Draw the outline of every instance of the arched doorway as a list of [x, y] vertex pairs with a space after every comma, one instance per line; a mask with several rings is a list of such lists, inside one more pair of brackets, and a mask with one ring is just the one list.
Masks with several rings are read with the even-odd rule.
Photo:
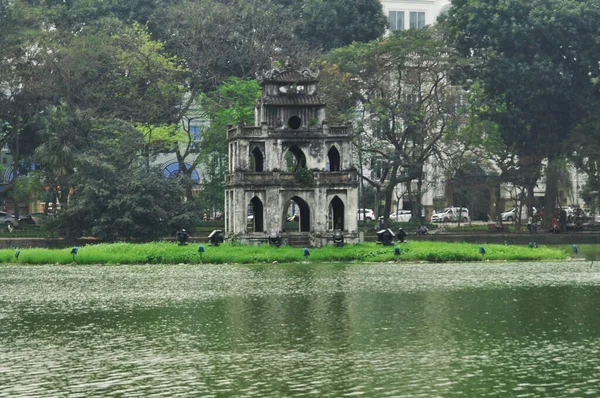
[[295, 172], [302, 168], [306, 168], [306, 157], [303, 151], [298, 145], [294, 144], [289, 148], [284, 157], [285, 164], [288, 172]]
[[292, 232], [310, 232], [310, 208], [306, 201], [297, 196], [292, 197], [283, 210], [283, 231]]
[[329, 171], [340, 171], [340, 156], [339, 152], [335, 146], [335, 145], [330, 148], [330, 149], [327, 154], [329, 166]]
[[336, 195], [331, 201], [329, 205], [329, 211], [328, 224], [330, 230], [336, 230], [338, 229], [343, 231], [345, 228], [344, 222], [344, 218], [345, 210], [343, 201]]
[[254, 148], [251, 153], [250, 162], [250, 168], [252, 171], [259, 172], [263, 172], [264, 166], [264, 157], [262, 152], [258, 146], [254, 147]]
[[252, 223], [252, 232], [264, 232], [264, 218], [263, 203], [258, 197], [254, 196], [250, 202], [250, 206], [249, 224]]

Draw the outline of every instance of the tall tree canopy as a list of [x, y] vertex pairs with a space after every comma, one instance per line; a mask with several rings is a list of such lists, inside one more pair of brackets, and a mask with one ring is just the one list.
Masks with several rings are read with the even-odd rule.
[[387, 22], [380, 0], [275, 0], [276, 3], [283, 5], [290, 11], [289, 15], [294, 22], [295, 30], [298, 40], [303, 41], [323, 51], [327, 51], [348, 45], [355, 41], [366, 42], [377, 39], [385, 33]]
[[341, 71], [351, 74], [356, 82], [363, 116], [360, 121], [359, 132], [362, 139], [358, 144], [360, 149], [368, 154], [372, 164], [378, 164], [381, 170], [378, 181], [369, 180], [372, 184], [384, 188], [385, 200], [384, 218], [390, 213], [394, 189], [398, 184], [422, 178], [424, 164], [434, 155], [438, 144], [448, 128], [455, 123], [457, 103], [459, 99], [457, 91], [450, 83], [449, 77], [458, 61], [452, 49], [448, 47], [435, 27], [397, 32], [383, 40], [366, 43], [355, 43], [350, 46], [333, 51], [326, 59], [330, 63], [338, 65]]
[[240, 123], [250, 125], [254, 124], [254, 105], [260, 94], [260, 89], [256, 80], [230, 77], [215, 90], [202, 96], [202, 106], [206, 113], [207, 118], [211, 120], [211, 124], [205, 129], [200, 146], [200, 155], [198, 159], [204, 166], [203, 174], [205, 178], [202, 196], [207, 208], [220, 208], [224, 200], [224, 189], [223, 185], [228, 168], [228, 153], [226, 131], [229, 124], [236, 124]]
[[[471, 67], [467, 74], [466, 84], [479, 80], [491, 102], [502, 103], [501, 111], [493, 115], [499, 126], [501, 134], [507, 145], [516, 145], [522, 167], [536, 167], [545, 157], [551, 163], [565, 153], [565, 142], [573, 130], [589, 113], [599, 99], [599, 91], [594, 81], [600, 74], [600, 23], [600, 6], [597, 0], [455, 0], [445, 19], [444, 23], [457, 49], [466, 57], [471, 58]], [[557, 195], [556, 181], [547, 178], [546, 202], [552, 208]]]
[[[245, 79], [290, 57], [306, 65], [316, 56], [336, 46], [378, 38], [385, 30], [385, 20], [379, 0], [340, 1], [310, 0], [134, 0], [125, 2], [117, 0], [0, 0], [0, 143], [9, 145], [14, 162], [15, 175], [22, 175], [34, 159], [41, 170], [45, 185], [55, 187], [90, 182], [105, 198], [114, 196], [110, 189], [114, 184], [98, 184], [83, 177], [92, 170], [83, 153], [90, 159], [103, 159], [102, 168], [115, 168], [117, 160], [124, 160], [132, 168], [126, 170], [130, 178], [145, 178], [142, 173], [150, 173], [151, 157], [161, 150], [173, 150], [182, 171], [188, 178], [200, 161], [212, 173], [207, 182], [219, 187], [222, 181], [224, 125], [239, 122], [252, 123], [252, 108], [257, 90], [254, 82]], [[200, 142], [189, 132], [175, 130], [193, 104], [201, 104], [212, 120], [206, 139]], [[137, 134], [146, 138], [134, 141], [137, 149], [120, 153], [126, 160], [113, 155], [116, 149], [108, 145], [95, 146], [96, 154], [88, 153], [89, 143], [128, 140]], [[81, 210], [78, 200], [92, 200], [94, 190], [78, 191], [80, 195], [73, 198], [69, 206]], [[184, 183], [188, 200], [192, 197], [190, 186]], [[104, 231], [103, 236], [116, 238], [115, 233]], [[110, 128], [123, 129], [120, 134]], [[217, 202], [218, 195], [208, 201]]]

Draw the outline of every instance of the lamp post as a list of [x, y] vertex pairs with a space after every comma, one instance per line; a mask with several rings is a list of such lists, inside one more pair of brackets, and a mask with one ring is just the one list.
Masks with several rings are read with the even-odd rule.
[[71, 250], [70, 254], [71, 254], [73, 258], [73, 263], [75, 260], [75, 256], [77, 255], [78, 251], [78, 247], [73, 247]]
[[310, 253], [308, 248], [303, 248], [302, 251], [304, 257], [307, 262], [308, 256], [309, 258]]

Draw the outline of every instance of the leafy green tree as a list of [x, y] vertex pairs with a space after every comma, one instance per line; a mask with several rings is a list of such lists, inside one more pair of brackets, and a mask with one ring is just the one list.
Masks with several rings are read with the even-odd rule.
[[[4, 195], [13, 189], [17, 176], [23, 174], [24, 160], [29, 160], [31, 154], [39, 142], [36, 135], [36, 127], [37, 116], [46, 106], [54, 100], [54, 89], [51, 83], [52, 78], [47, 62], [49, 55], [46, 39], [49, 34], [43, 30], [43, 19], [40, 14], [40, 10], [22, 1], [0, 1], [0, 145], [8, 147], [12, 156], [13, 179], [4, 190]], [[17, 219], [20, 213], [17, 205], [15, 208]]]
[[378, 165], [380, 169], [377, 180], [370, 179], [363, 175], [371, 184], [382, 189], [385, 199], [384, 218], [390, 213], [394, 198], [394, 188], [399, 184], [418, 179], [422, 176], [425, 163], [434, 155], [437, 147], [448, 127], [456, 123], [456, 110], [459, 99], [457, 89], [451, 85], [448, 76], [459, 61], [450, 47], [446, 46], [435, 26], [422, 29], [398, 32], [382, 40], [368, 43], [355, 43], [350, 46], [333, 51], [327, 58], [328, 62], [338, 65], [342, 71], [350, 73], [359, 84], [360, 107], [364, 114], [358, 124], [358, 132], [361, 136], [361, 148], [373, 165]]
[[[600, 10], [596, 0], [534, 0], [525, 2], [518, 0], [456, 0], [443, 22], [458, 50], [465, 56], [471, 59], [471, 68], [466, 75], [467, 82], [478, 80], [482, 82], [486, 94], [491, 101], [503, 104], [500, 111], [493, 116], [507, 145], [515, 145], [521, 166], [539, 168], [543, 159], [547, 159], [550, 167], [564, 155], [564, 144], [576, 125], [590, 113], [590, 105], [598, 100], [598, 91], [593, 82], [599, 75], [600, 51], [597, 44], [600, 36]], [[551, 209], [556, 202], [558, 192], [556, 179], [546, 178], [546, 205]], [[545, 211], [546, 217], [552, 217], [552, 211]]]
[[200, 145], [200, 154], [196, 161], [203, 163], [203, 191], [201, 195], [206, 208], [213, 208], [220, 209], [224, 201], [224, 189], [223, 185], [228, 169], [227, 126], [241, 123], [249, 125], [254, 124], [254, 105], [260, 94], [259, 84], [254, 80], [231, 77], [224, 82], [215, 90], [202, 96], [201, 103], [203, 108], [211, 122], [210, 126], [202, 133], [202, 139]]
[[184, 192], [179, 179], [164, 178], [161, 171], [156, 169], [147, 170], [135, 155], [144, 145], [144, 136], [129, 124], [114, 120], [96, 120], [92, 129], [93, 138], [87, 141], [88, 148], [77, 156], [77, 171], [72, 178], [75, 192], [67, 208], [61, 212], [54, 227], [59, 233], [74, 237], [91, 235], [107, 241], [126, 239], [152, 240], [166, 236], [183, 227], [192, 230], [198, 219], [195, 203], [185, 203]]
[[[588, 178], [586, 183], [585, 192], [586, 200], [589, 204], [591, 197], [589, 194], [590, 191], [600, 192], [600, 103], [597, 103], [597, 110], [590, 113], [589, 117], [576, 126], [566, 143], [567, 152], [572, 153], [570, 157], [578, 169], [586, 173]], [[599, 209], [594, 209], [598, 214]]]
[[25, 203], [31, 203], [39, 200], [44, 189], [42, 181], [43, 177], [40, 173], [32, 172], [25, 175], [21, 175], [16, 178], [14, 189], [14, 196], [15, 201]]
[[45, 182], [48, 186], [46, 203], [52, 203], [52, 208], [56, 213], [58, 196], [54, 194], [61, 187], [69, 187], [75, 168], [76, 156], [85, 148], [86, 140], [91, 128], [90, 116], [81, 111], [72, 109], [65, 105], [47, 107], [39, 118], [39, 133], [43, 142], [35, 149], [34, 159], [42, 171]]
[[276, 0], [275, 2], [285, 6], [291, 11], [290, 16], [296, 20], [295, 31], [298, 39], [305, 41], [312, 47], [316, 47], [323, 51], [329, 51], [335, 48], [346, 46], [356, 41], [361, 42], [367, 42], [381, 37], [385, 32], [387, 24], [387, 19], [383, 12], [382, 3], [378, 0], [339, 0], [335, 1], [319, 0]]
[[164, 52], [163, 45], [151, 40], [148, 32], [138, 25], [128, 26], [115, 19], [107, 18], [86, 27], [75, 35], [68, 32], [56, 33], [60, 38], [53, 50], [52, 67], [56, 80], [57, 95], [70, 107], [89, 110], [99, 117], [109, 116], [140, 123], [158, 125], [166, 123], [177, 123], [182, 114], [181, 105], [184, 101], [184, 90], [181, 84], [184, 70], [176, 65], [176, 60]]

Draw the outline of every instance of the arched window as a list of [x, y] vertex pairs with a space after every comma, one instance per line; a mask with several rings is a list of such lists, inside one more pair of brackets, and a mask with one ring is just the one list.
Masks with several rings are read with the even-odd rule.
[[329, 171], [340, 171], [340, 162], [341, 164], [339, 151], [337, 149], [334, 144], [330, 149], [327, 154], [329, 166]]
[[306, 156], [302, 150], [299, 146], [294, 144], [290, 147], [286, 153], [284, 158], [286, 167], [288, 172], [295, 172], [302, 168], [306, 168]]
[[264, 159], [263, 154], [259, 147], [257, 146], [252, 150], [251, 155], [251, 169], [256, 172], [263, 172], [264, 166]]
[[[163, 170], [163, 176], [170, 178], [174, 178], [182, 175], [182, 171], [181, 171], [177, 162], [173, 162], [166, 166]], [[191, 174], [191, 178], [195, 183], [200, 183], [199, 173], [195, 170]], [[186, 168], [191, 167], [191, 164], [185, 163]]]

